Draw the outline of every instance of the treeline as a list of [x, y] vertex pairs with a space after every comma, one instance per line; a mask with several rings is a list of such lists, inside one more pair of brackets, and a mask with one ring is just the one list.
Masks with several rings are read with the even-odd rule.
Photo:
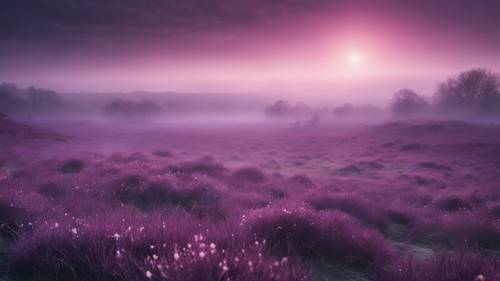
[[15, 84], [0, 84], [0, 113], [11, 115], [30, 114], [45, 113], [58, 112], [70, 109], [71, 105], [64, 102], [60, 95], [54, 91], [32, 87], [25, 89], [18, 88]]
[[500, 76], [492, 71], [482, 68], [478, 68], [463, 72], [454, 77], [450, 77], [446, 81], [439, 83], [434, 94], [430, 96], [421, 95], [410, 89], [401, 89], [394, 94], [391, 106], [392, 113], [396, 116], [412, 116], [417, 117], [422, 115], [435, 114], [442, 114], [466, 117], [496, 116], [500, 115]]
[[[48, 114], [73, 113], [85, 110], [75, 104], [64, 99], [62, 95], [54, 91], [32, 87], [22, 89], [13, 84], [4, 83], [0, 85], [0, 116], [25, 117], [41, 114]], [[112, 117], [128, 118], [141, 117], [148, 117], [163, 112], [163, 108], [158, 104], [150, 100], [136, 101], [121, 99], [114, 99], [107, 103], [96, 105], [103, 114]]]
[[[491, 117], [500, 116], [500, 76], [492, 71], [484, 68], [478, 68], [465, 71], [438, 84], [435, 92], [429, 96], [422, 95], [411, 89], [407, 88], [401, 89], [394, 93], [389, 108], [391, 114], [396, 117], [413, 117], [445, 115], [457, 118]], [[370, 118], [383, 116], [388, 113], [387, 109], [374, 106], [355, 106], [349, 103], [336, 107], [315, 109], [302, 102], [297, 103], [293, 105], [285, 100], [280, 100], [265, 108], [264, 113], [271, 118], [301, 118], [313, 116], [332, 116], [339, 119], [358, 117], [363, 118]]]

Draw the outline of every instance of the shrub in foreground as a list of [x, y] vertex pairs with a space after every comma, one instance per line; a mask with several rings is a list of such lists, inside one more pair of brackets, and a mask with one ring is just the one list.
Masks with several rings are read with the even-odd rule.
[[[43, 278], [50, 280], [101, 280], [105, 281], [128, 280], [211, 281], [222, 280], [305, 281], [309, 279], [305, 270], [297, 264], [287, 259], [272, 259], [260, 243], [245, 244], [243, 240], [236, 237], [229, 237], [229, 233], [211, 232], [203, 222], [184, 217], [143, 219], [124, 216], [124, 218], [112, 217], [113, 222], [121, 221], [121, 225], [107, 225], [105, 221], [89, 222], [74, 225], [61, 223], [55, 227], [53, 223], [37, 230], [34, 235], [25, 237], [17, 244], [9, 258], [10, 271], [17, 277], [26, 279]], [[212, 234], [212, 239], [207, 238], [207, 232]]]
[[196, 215], [200, 217], [223, 218], [226, 212], [222, 205], [222, 194], [213, 186], [206, 183], [188, 184], [179, 186], [175, 186], [171, 183], [166, 181], [156, 182], [150, 182], [142, 176], [132, 175], [120, 179], [113, 185], [114, 194], [121, 203], [132, 205], [142, 210], [148, 211], [152, 210], [170, 208], [176, 209], [179, 208]]
[[355, 223], [350, 217], [342, 213], [326, 212], [317, 213], [304, 209], [298, 209], [291, 211], [286, 209], [274, 208], [256, 211], [248, 217], [248, 234], [258, 240], [266, 240], [268, 248], [284, 255], [298, 254], [304, 257], [323, 257], [343, 262], [349, 265], [358, 266], [365, 268], [384, 263], [392, 254], [392, 249], [386, 243], [383, 237], [378, 232], [364, 228]]

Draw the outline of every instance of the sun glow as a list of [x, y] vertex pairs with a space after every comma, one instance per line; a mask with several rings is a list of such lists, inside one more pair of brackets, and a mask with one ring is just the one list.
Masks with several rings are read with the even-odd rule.
[[348, 58], [349, 63], [354, 66], [361, 64], [363, 60], [362, 56], [357, 52], [353, 51], [354, 52], [349, 53]]

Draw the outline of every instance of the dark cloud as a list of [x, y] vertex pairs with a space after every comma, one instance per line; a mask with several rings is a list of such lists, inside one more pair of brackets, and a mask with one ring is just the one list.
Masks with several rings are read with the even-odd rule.
[[308, 13], [331, 13], [333, 20], [337, 14], [345, 17], [345, 13], [356, 13], [374, 15], [397, 26], [407, 24], [413, 28], [418, 28], [435, 36], [440, 34], [455, 33], [471, 36], [471, 40], [483, 40], [486, 44], [500, 41], [500, 0], [453, 0], [435, 1], [431, 0], [409, 1], [386, 0], [382, 1], [362, 0], [2, 0], [0, 4], [0, 57], [10, 51], [18, 53], [30, 49], [62, 50], [82, 49], [94, 47], [126, 45], [130, 43], [141, 44], [174, 38], [188, 34], [206, 34], [214, 31], [221, 32], [247, 26], [255, 27], [279, 19], [288, 18], [291, 25], [301, 25], [301, 16]]
[[302, 12], [328, 5], [327, 0], [143, 0], [139, 1], [135, 0], [8, 0], [2, 2], [0, 9], [0, 37], [4, 44], [9, 41], [42, 41], [61, 40], [82, 41], [115, 37], [125, 37], [167, 36], [174, 34], [190, 32], [199, 32], [211, 29], [219, 29], [235, 27], [247, 24], [254, 24], [271, 17], [291, 13]]

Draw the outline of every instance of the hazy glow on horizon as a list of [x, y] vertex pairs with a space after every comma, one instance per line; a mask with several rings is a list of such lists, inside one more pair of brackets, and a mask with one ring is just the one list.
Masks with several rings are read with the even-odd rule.
[[[480, 34], [466, 42], [462, 33], [468, 31], [459, 26], [454, 34], [453, 25], [447, 26], [440, 23], [441, 17], [415, 18], [412, 8], [398, 3], [389, 17], [383, 7], [376, 11], [368, 4], [353, 5], [332, 11], [316, 11], [303, 15], [299, 14], [279, 16], [270, 20], [260, 20], [255, 24], [240, 26], [229, 23], [227, 28], [195, 32], [172, 36], [154, 36], [150, 39], [133, 38], [125, 43], [117, 43], [107, 37], [95, 39], [85, 47], [70, 46], [59, 51], [50, 47], [18, 51], [15, 47], [10, 54], [3, 56], [4, 65], [10, 66], [0, 70], [0, 76], [7, 82], [51, 88], [61, 91], [80, 92], [112, 92], [141, 90], [156, 91], [269, 93], [286, 93], [321, 97], [334, 96], [346, 99], [358, 95], [365, 97], [389, 96], [400, 87], [409, 87], [426, 92], [431, 91], [436, 82], [467, 68], [482, 66], [499, 70], [500, 59], [495, 48], [497, 41], [485, 42], [478, 39], [485, 38]], [[0, 63], [3, 54], [0, 49]]]

